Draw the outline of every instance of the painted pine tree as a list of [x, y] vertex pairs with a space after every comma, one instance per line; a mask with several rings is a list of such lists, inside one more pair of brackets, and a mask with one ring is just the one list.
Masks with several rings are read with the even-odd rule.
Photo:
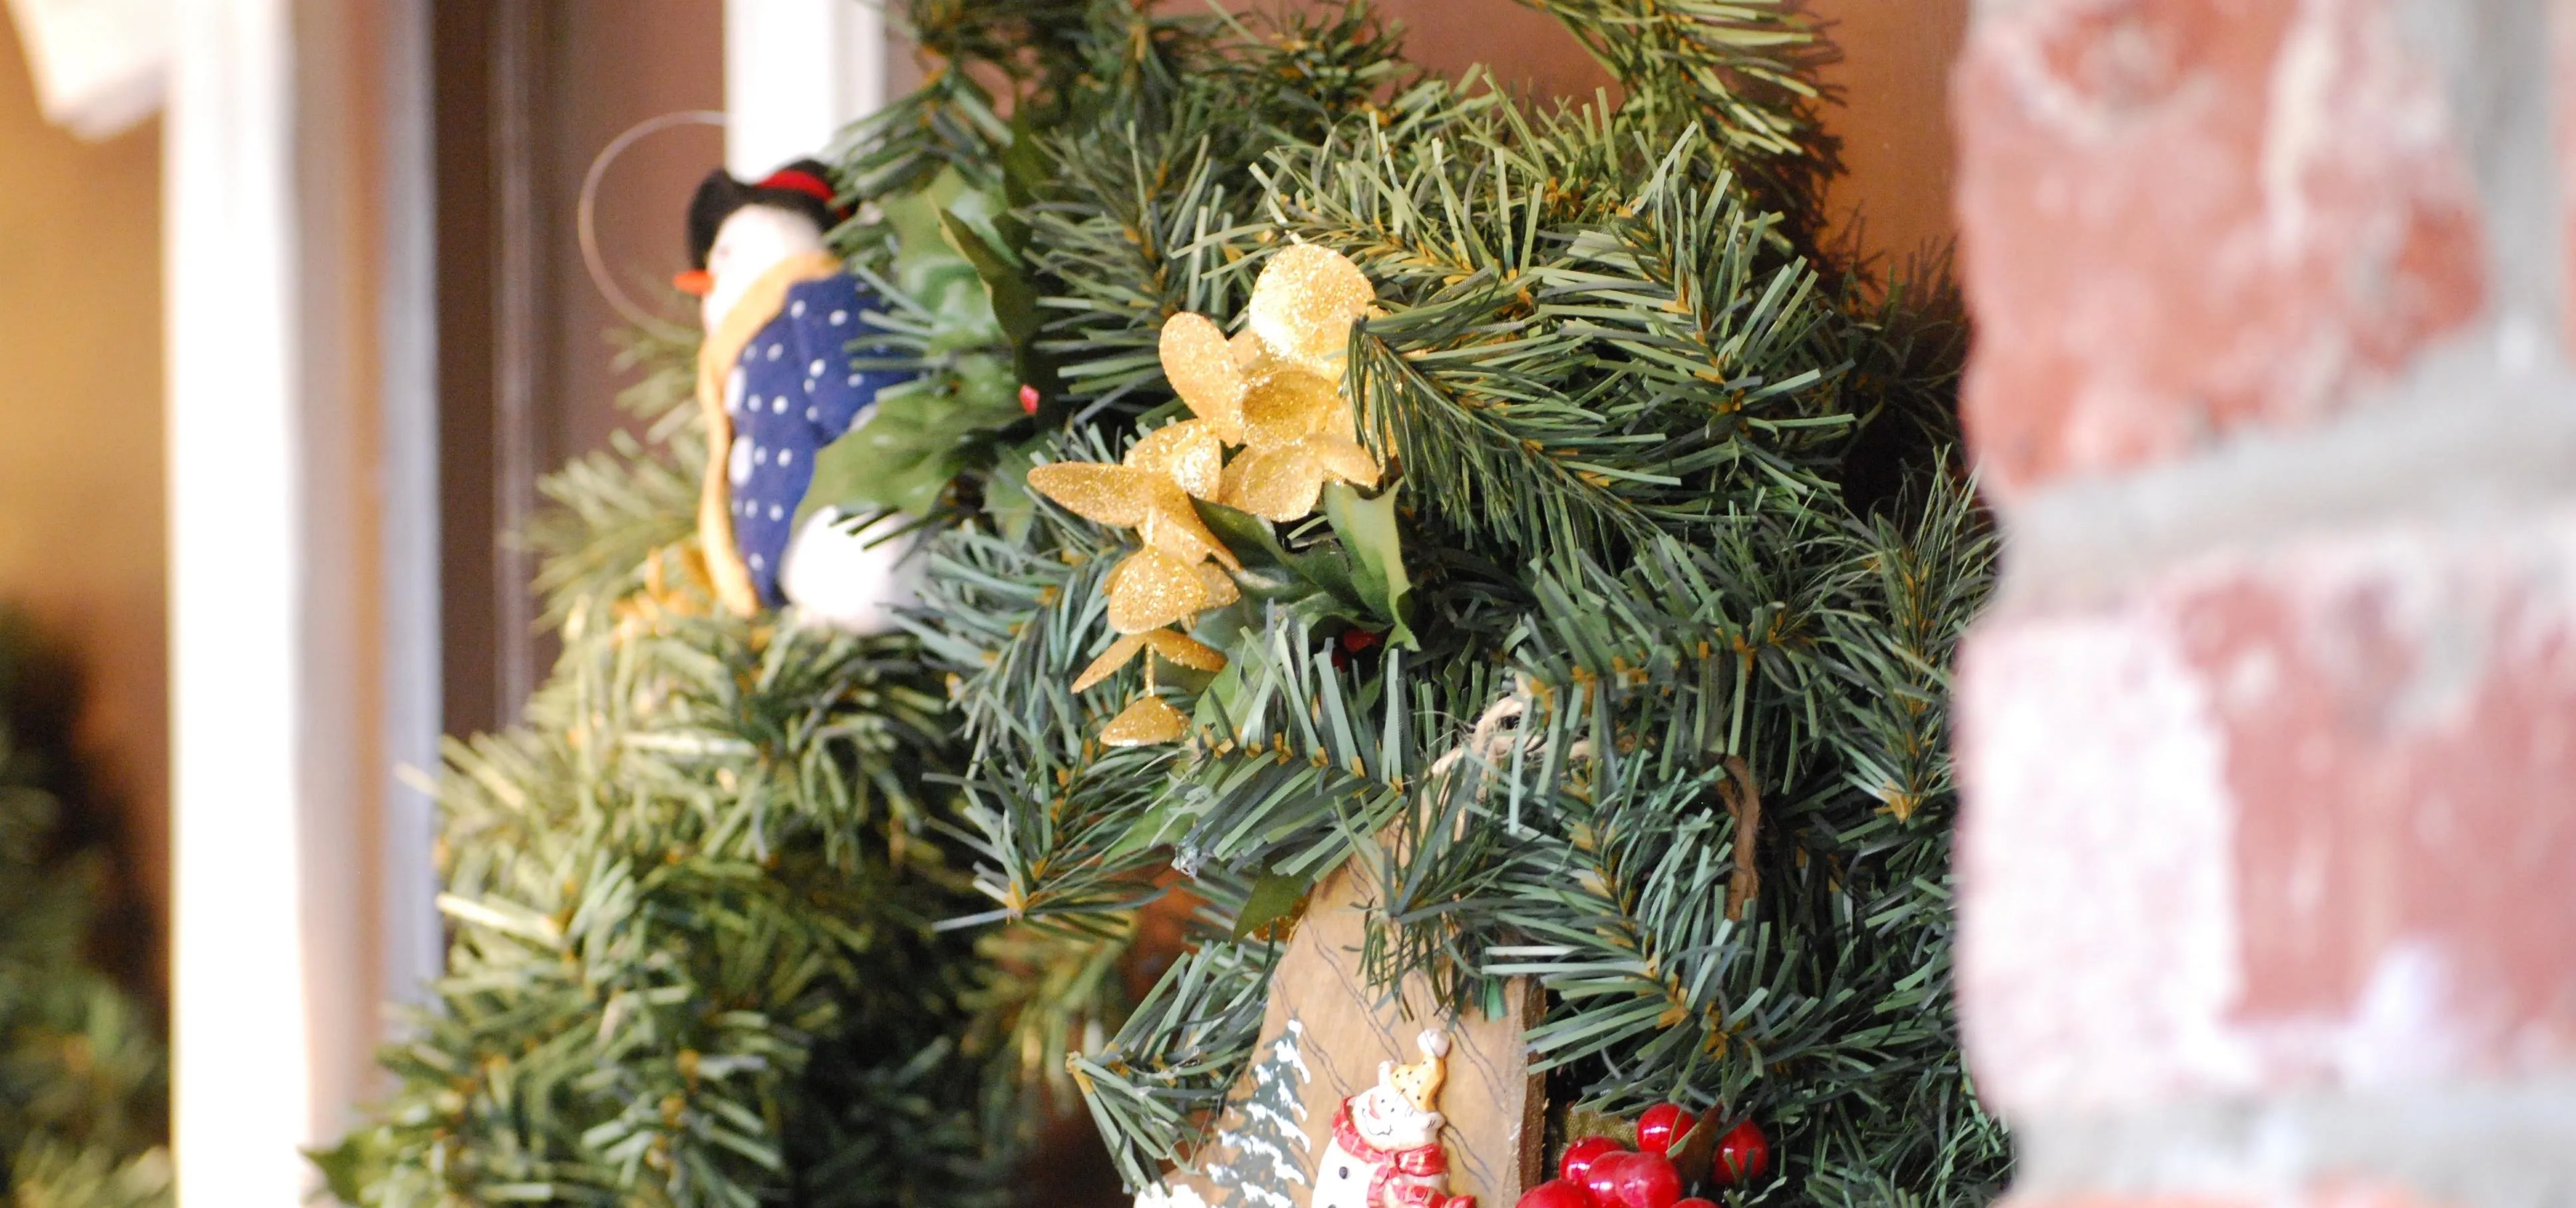
[[1312, 1146], [1306, 1130], [1302, 1091], [1312, 1076], [1301, 1051], [1304, 1028], [1293, 1018], [1267, 1055], [1252, 1068], [1252, 1094], [1232, 1106], [1228, 1120], [1219, 1128], [1215, 1139], [1231, 1157], [1206, 1169], [1208, 1181], [1230, 1192], [1230, 1202], [1248, 1208], [1293, 1208], [1303, 1202], [1312, 1185], [1308, 1170]]

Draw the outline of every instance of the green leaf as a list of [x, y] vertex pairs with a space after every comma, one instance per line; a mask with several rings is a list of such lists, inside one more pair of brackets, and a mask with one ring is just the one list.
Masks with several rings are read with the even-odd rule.
[[1027, 474], [1034, 464], [1036, 452], [1047, 445], [1047, 438], [1041, 436], [1004, 450], [984, 479], [984, 510], [992, 519], [996, 532], [1014, 544], [1025, 541], [1036, 514], [1035, 498], [1026, 485]]
[[364, 1203], [366, 1189], [383, 1175], [375, 1168], [380, 1165], [368, 1151], [369, 1131], [355, 1129], [337, 1145], [326, 1149], [308, 1149], [300, 1151], [323, 1177], [325, 1185], [332, 1197], [344, 1204], [355, 1205]]
[[1328, 523], [1340, 539], [1346, 555], [1353, 588], [1363, 602], [1390, 624], [1389, 643], [1412, 650], [1420, 647], [1407, 622], [1411, 584], [1403, 563], [1393, 488], [1368, 499], [1349, 485], [1337, 482], [1325, 485], [1322, 500]]
[[1035, 361], [1033, 347], [1041, 322], [1037, 289], [1016, 255], [1000, 243], [990, 223], [953, 208], [940, 214], [946, 237], [974, 267], [986, 293], [988, 305], [1010, 343], [1018, 380], [1034, 385], [1044, 394], [1053, 395], [1056, 385], [1051, 374]]
[[1261, 928], [1291, 916], [1316, 880], [1313, 875], [1301, 876], [1264, 871], [1256, 880], [1236, 922], [1233, 938], [1243, 941]]
[[1236, 555], [1246, 568], [1286, 568], [1292, 557], [1278, 542], [1269, 523], [1254, 515], [1222, 504], [1193, 499], [1193, 505], [1203, 521]]
[[971, 464], [983, 436], [1020, 418], [1014, 381], [996, 357], [974, 356], [963, 358], [952, 380], [921, 378], [882, 390], [868, 419], [816, 453], [814, 478], [798, 510], [797, 525], [826, 505], [854, 515], [895, 510], [926, 517], [939, 500], [949, 481]]
[[1372, 545], [1367, 568], [1339, 540], [1292, 552], [1280, 544], [1270, 522], [1229, 506], [1196, 500], [1192, 501], [1204, 522], [1237, 556], [1244, 568], [1233, 576], [1248, 597], [1282, 605], [1310, 622], [1335, 621], [1375, 629], [1391, 626], [1410, 645], [1414, 640], [1397, 609], [1409, 587], [1393, 544], [1391, 501], [1382, 525], [1363, 516], [1371, 505], [1361, 505], [1350, 525]]
[[936, 353], [998, 345], [1008, 334], [996, 315], [988, 288], [975, 264], [947, 235], [949, 205], [972, 195], [954, 170], [944, 171], [921, 191], [881, 199], [880, 207], [896, 236], [895, 281], [902, 293], [930, 313], [934, 335], [929, 348]]

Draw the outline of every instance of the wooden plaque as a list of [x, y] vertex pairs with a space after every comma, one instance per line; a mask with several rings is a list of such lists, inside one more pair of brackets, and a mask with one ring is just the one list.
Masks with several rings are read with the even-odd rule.
[[1510, 1208], [1538, 1180], [1543, 1132], [1544, 1089], [1531, 1073], [1522, 1040], [1535, 1006], [1535, 987], [1524, 979], [1514, 981], [1503, 1016], [1442, 1018], [1418, 976], [1405, 981], [1402, 1010], [1370, 986], [1361, 967], [1361, 948], [1369, 926], [1380, 925], [1365, 880], [1346, 865], [1318, 884], [1275, 973], [1255, 1061], [1229, 1095], [1225, 1111], [1190, 1173], [1173, 1175], [1168, 1199], [1142, 1200], [1188, 1206], [1194, 1197], [1212, 1208], [1310, 1208], [1332, 1134], [1332, 1122], [1344, 1099], [1378, 1084], [1381, 1062], [1410, 1063], [1421, 1059], [1417, 1038], [1425, 1028], [1449, 1034], [1445, 1084], [1439, 1097], [1449, 1194], [1474, 1197], [1479, 1208]]

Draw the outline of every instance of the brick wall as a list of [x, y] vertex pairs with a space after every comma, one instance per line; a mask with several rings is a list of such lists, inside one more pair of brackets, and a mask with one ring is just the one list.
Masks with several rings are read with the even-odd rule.
[[1982, 1094], [2013, 1123], [2023, 1156], [2016, 1208], [2526, 1208], [2576, 1204], [2576, 386], [2568, 292], [2576, 155], [2576, 1], [2516, 0], [1980, 0], [1955, 83], [1963, 278], [1979, 329], [1963, 407], [1985, 484], [2008, 530], [2006, 583], [1960, 667], [1964, 1027]]

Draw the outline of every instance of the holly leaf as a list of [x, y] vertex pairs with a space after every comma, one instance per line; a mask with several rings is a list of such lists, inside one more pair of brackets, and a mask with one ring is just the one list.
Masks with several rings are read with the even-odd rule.
[[1202, 520], [1237, 556], [1244, 568], [1233, 575], [1246, 596], [1282, 605], [1309, 622], [1337, 621], [1375, 630], [1389, 629], [1410, 645], [1415, 641], [1399, 610], [1409, 588], [1393, 538], [1392, 502], [1386, 503], [1382, 519], [1372, 514], [1373, 503], [1358, 501], [1347, 524], [1370, 549], [1359, 559], [1342, 539], [1295, 552], [1283, 547], [1269, 521], [1225, 505], [1193, 500]]
[[1403, 563], [1393, 488], [1369, 499], [1347, 484], [1336, 482], [1325, 486], [1322, 500], [1328, 524], [1340, 539], [1353, 591], [1363, 603], [1389, 624], [1388, 643], [1411, 650], [1420, 646], [1405, 620], [1409, 609], [1410, 581]]
[[1013, 350], [1014, 366], [1020, 380], [1037, 387], [1041, 394], [1052, 397], [1060, 389], [1052, 370], [1035, 358], [1034, 347], [1042, 318], [1039, 312], [1039, 293], [1015, 254], [1003, 244], [988, 218], [959, 206], [942, 212], [941, 219], [946, 237], [972, 265], [981, 280], [991, 310]]
[[1000, 345], [1009, 334], [995, 313], [989, 288], [975, 264], [947, 234], [952, 206], [971, 215], [989, 212], [988, 198], [971, 190], [953, 169], [943, 171], [921, 190], [881, 199], [878, 205], [895, 234], [895, 283], [900, 292], [931, 315], [931, 352], [956, 352]]

